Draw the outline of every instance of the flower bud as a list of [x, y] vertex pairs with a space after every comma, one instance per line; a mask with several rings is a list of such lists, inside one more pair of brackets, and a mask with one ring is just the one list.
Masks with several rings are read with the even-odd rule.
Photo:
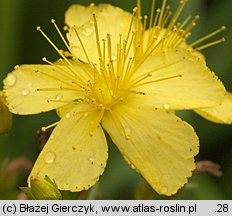
[[44, 178], [42, 178], [38, 176], [31, 176], [30, 181], [31, 188], [30, 188], [33, 195], [36, 200], [61, 200], [62, 198], [62, 196], [55, 183], [50, 180], [47, 176]]

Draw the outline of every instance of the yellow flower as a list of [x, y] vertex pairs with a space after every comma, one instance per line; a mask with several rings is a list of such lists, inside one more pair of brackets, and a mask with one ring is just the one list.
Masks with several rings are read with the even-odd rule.
[[9, 111], [4, 98], [3, 96], [3, 92], [1, 90], [0, 92], [0, 123], [1, 121], [0, 128], [0, 134], [6, 133], [11, 129], [12, 125], [12, 115]]
[[35, 198], [35, 199], [40, 200], [58, 200], [62, 199], [62, 196], [60, 192], [57, 188], [56, 184], [50, 180], [46, 175], [45, 178], [42, 178], [38, 176], [31, 176], [30, 180], [31, 188], [29, 188], [29, 189]]
[[195, 109], [194, 111], [202, 116], [207, 119], [216, 123], [227, 124], [231, 124], [232, 122], [232, 95], [230, 92], [226, 92], [226, 95], [224, 96], [222, 101], [220, 105], [209, 108], [199, 109]]
[[[78, 5], [74, 5], [66, 12], [66, 22], [69, 27], [67, 36], [69, 45], [65, 40], [54, 20], [52, 22], [67, 47], [68, 51], [59, 50], [42, 30], [39, 26], [38, 29], [63, 58], [54, 64], [43, 58], [49, 65], [27, 65], [17, 66], [13, 72], [9, 74], [4, 81], [7, 100], [11, 111], [18, 114], [34, 114], [55, 109], [62, 120], [43, 129], [57, 125], [48, 141], [39, 156], [30, 175], [47, 176], [55, 181], [60, 190], [81, 191], [89, 188], [98, 181], [99, 176], [103, 173], [108, 155], [107, 143], [103, 129], [108, 133], [128, 163], [141, 174], [159, 194], [172, 195], [185, 184], [195, 168], [194, 157], [198, 152], [198, 139], [192, 127], [174, 114], [174, 110], [206, 108], [219, 105], [223, 99], [225, 92], [224, 86], [206, 65], [204, 57], [184, 43], [192, 24], [187, 25], [188, 20], [178, 25], [177, 20], [185, 3], [183, 0], [171, 19], [169, 9], [164, 2], [161, 9], [156, 11], [154, 16], [154, 5], [152, 6], [150, 22], [146, 16], [141, 20], [140, 4], [138, 0], [138, 7], [134, 9], [132, 14], [107, 4], [85, 7]], [[151, 29], [144, 30], [147, 23]], [[182, 35], [177, 34], [177, 28]]]

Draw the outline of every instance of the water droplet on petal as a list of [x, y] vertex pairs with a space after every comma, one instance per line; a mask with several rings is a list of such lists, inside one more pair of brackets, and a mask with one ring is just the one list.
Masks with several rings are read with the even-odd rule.
[[86, 27], [83, 32], [84, 35], [87, 36], [88, 36], [92, 35], [93, 31], [93, 29], [88, 27]]
[[30, 90], [29, 89], [24, 89], [21, 93], [23, 96], [27, 96], [30, 92]]
[[83, 116], [86, 117], [88, 116], [88, 113], [84, 113]]
[[93, 163], [95, 159], [93, 158], [95, 157], [90, 157], [89, 160], [92, 164]]
[[70, 44], [72, 48], [73, 49], [77, 52], [79, 52], [81, 50], [79, 46], [71, 44]]
[[46, 163], [50, 164], [53, 163], [56, 157], [55, 153], [53, 152], [47, 152], [47, 154], [46, 154], [44, 159]]
[[125, 130], [125, 137], [128, 141], [130, 138], [131, 131], [130, 128], [126, 127]]
[[14, 86], [16, 83], [17, 79], [15, 75], [11, 73], [9, 75], [8, 73], [6, 80], [6, 84], [9, 86]]
[[112, 61], [116, 61], [117, 59], [118, 58], [114, 55], [112, 55], [112, 59], [111, 57]]
[[71, 116], [70, 112], [69, 114], [68, 112], [65, 116], [66, 118], [70, 118]]
[[170, 109], [170, 105], [166, 103], [166, 104], [163, 105], [164, 109]]
[[167, 188], [166, 187], [162, 187], [164, 188], [161, 188], [161, 193], [164, 194], [167, 192]]
[[55, 96], [55, 100], [60, 100], [64, 97], [63, 96], [62, 94], [58, 94]]
[[27, 86], [28, 88], [32, 87], [32, 83], [28, 83]]
[[219, 111], [215, 110], [212, 112], [217, 115], [219, 113], [217, 112]]

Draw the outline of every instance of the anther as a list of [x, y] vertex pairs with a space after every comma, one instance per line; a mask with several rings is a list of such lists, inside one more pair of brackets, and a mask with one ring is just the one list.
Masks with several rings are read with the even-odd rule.
[[47, 130], [46, 127], [42, 127], [41, 130], [41, 131], [45, 132]]
[[14, 69], [16, 70], [19, 69], [20, 66], [19, 65], [15, 65]]
[[69, 29], [69, 27], [68, 26], [64, 26], [63, 29], [64, 31], [68, 31]]

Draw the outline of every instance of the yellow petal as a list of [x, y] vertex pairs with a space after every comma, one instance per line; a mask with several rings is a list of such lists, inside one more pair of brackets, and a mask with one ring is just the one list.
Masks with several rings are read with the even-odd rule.
[[118, 106], [112, 109], [112, 113], [108, 112], [103, 119], [103, 126], [109, 134], [114, 142], [117, 146], [122, 154], [129, 162], [148, 182], [158, 193], [168, 195], [174, 194], [187, 182], [187, 178], [191, 176], [195, 166], [194, 161], [194, 157], [198, 152], [198, 139], [192, 127], [173, 114], [160, 109], [158, 110], [147, 109], [140, 107], [137, 109], [125, 106]]
[[72, 110], [76, 105], [71, 103], [69, 104], [68, 104], [64, 106], [60, 107], [56, 109], [56, 112], [59, 117], [63, 117], [64, 116]]
[[[206, 66], [204, 61], [182, 48], [176, 49], [169, 49], [163, 52], [155, 53], [141, 64], [141, 65], [137, 70], [131, 80], [134, 79], [134, 83], [129, 85], [134, 92], [143, 92], [143, 94], [130, 94], [129, 98], [135, 101], [139, 104], [150, 105], [160, 108], [164, 108], [176, 110], [181, 109], [189, 109], [207, 107], [219, 105], [225, 93], [225, 88], [219, 79]], [[135, 82], [140, 79], [142, 81]]]
[[221, 104], [221, 105], [210, 108], [200, 109], [193, 110], [197, 113], [207, 119], [214, 122], [218, 123], [227, 124], [231, 124], [232, 122], [232, 94], [229, 92], [227, 92]]
[[48, 65], [23, 65], [16, 68], [13, 72], [9, 73], [4, 81], [4, 90], [6, 97], [7, 102], [9, 106], [10, 111], [17, 114], [34, 114], [51, 110], [61, 106], [66, 105], [66, 103], [58, 101], [70, 101], [75, 99], [81, 96], [79, 90], [76, 85], [72, 83], [72, 80], [60, 74], [60, 71], [66, 72], [67, 75], [70, 70], [65, 66], [60, 65], [56, 67]]
[[[117, 54], [117, 48], [116, 44], [119, 42], [121, 34], [123, 40], [125, 38], [128, 32], [130, 24], [132, 14], [128, 13], [117, 7], [114, 7], [108, 4], [100, 4], [102, 5], [85, 7], [78, 5], [74, 5], [70, 7], [66, 13], [66, 23], [71, 27], [67, 35], [70, 45], [73, 54], [80, 59], [87, 62], [86, 56], [79, 40], [77, 36], [77, 31], [79, 35], [91, 62], [98, 64], [99, 60], [98, 50], [96, 43], [96, 33], [94, 27], [93, 16], [95, 12], [97, 21], [99, 37], [102, 48], [102, 39], [107, 39], [107, 34], [111, 34], [112, 54], [112, 60], [116, 60]], [[108, 50], [105, 51], [106, 59], [108, 58]], [[117, 22], [114, 21], [117, 20]], [[107, 40], [106, 43], [107, 46]]]
[[74, 116], [67, 116], [61, 119], [61, 121], [54, 130], [48, 141], [39, 156], [28, 179], [29, 181], [30, 176], [37, 175], [43, 178], [46, 174], [51, 180], [54, 180], [60, 190], [80, 191], [87, 189], [97, 182], [101, 174], [103, 173], [108, 155], [107, 150], [108, 152], [107, 144], [104, 133], [101, 127], [97, 127], [93, 132], [92, 136], [89, 134], [93, 127], [92, 123], [98, 118], [99, 112], [86, 112], [86, 113]]
[[5, 103], [5, 100], [4, 100], [2, 92], [0, 90], [0, 123], [1, 121], [0, 126], [0, 134], [6, 133], [11, 129], [12, 125], [12, 115], [9, 111], [8, 108]]
[[91, 20], [94, 13], [96, 13], [95, 14], [100, 12], [100, 8], [101, 7], [104, 6], [105, 4], [98, 6], [91, 5], [87, 7], [82, 5], [76, 4], [72, 4], [68, 9], [65, 14], [65, 23], [69, 26], [78, 26], [78, 27], [82, 25]]

